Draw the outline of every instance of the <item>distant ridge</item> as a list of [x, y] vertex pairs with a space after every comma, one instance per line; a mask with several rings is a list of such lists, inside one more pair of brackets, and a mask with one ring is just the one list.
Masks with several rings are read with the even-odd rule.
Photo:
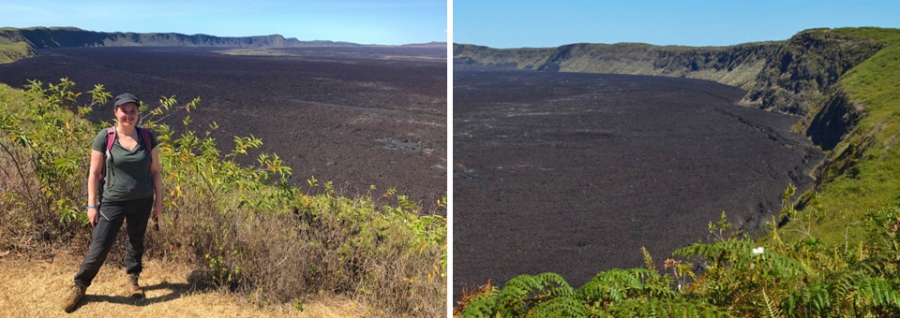
[[705, 79], [749, 90], [741, 104], [801, 116], [807, 115], [814, 104], [828, 98], [829, 91], [841, 75], [869, 58], [887, 45], [872, 38], [870, 34], [900, 34], [900, 29], [863, 28], [813, 29], [802, 31], [784, 41], [759, 42], [717, 47], [658, 46], [640, 43], [595, 44], [579, 43], [550, 48], [497, 49], [478, 45], [453, 44], [454, 69], [506, 69], [585, 73], [630, 74]]
[[447, 42], [441, 42], [431, 41], [433, 42], [423, 43], [416, 43], [400, 45], [400, 47], [421, 48], [444, 48], [444, 50], [447, 46]]
[[73, 47], [135, 46], [210, 47], [247, 48], [311, 47], [363, 46], [355, 43], [317, 40], [313, 41], [300, 41], [295, 38], [286, 38], [277, 34], [261, 36], [237, 37], [224, 37], [202, 34], [189, 35], [177, 33], [144, 33], [122, 32], [98, 32], [85, 30], [74, 27], [36, 27], [23, 29], [9, 28], [0, 28], [0, 38], [10, 39], [14, 42], [26, 42], [34, 49]]
[[744, 88], [752, 87], [756, 77], [768, 59], [781, 46], [780, 42], [760, 42], [724, 47], [657, 46], [640, 43], [597, 44], [587, 43], [576, 43], [553, 48], [534, 48], [498, 49], [482, 46], [463, 44], [454, 44], [454, 64], [461, 67], [480, 67], [567, 72], [647, 75], [706, 79]]
[[[79, 47], [117, 47], [140, 46], [171, 47], [210, 47], [233, 48], [279, 48], [304, 47], [382, 47], [387, 45], [366, 45], [348, 42], [322, 40], [306, 41], [301, 41], [295, 38], [286, 38], [277, 34], [262, 36], [236, 37], [224, 37], [202, 34], [187, 35], [178, 33], [144, 33], [122, 32], [98, 32], [85, 30], [75, 27], [51, 27], [13, 28], [0, 28], [0, 64], [13, 62], [20, 59], [34, 56], [34, 50], [43, 49]], [[432, 42], [431, 43], [402, 45], [402, 47], [442, 47], [446, 48], [446, 42]]]

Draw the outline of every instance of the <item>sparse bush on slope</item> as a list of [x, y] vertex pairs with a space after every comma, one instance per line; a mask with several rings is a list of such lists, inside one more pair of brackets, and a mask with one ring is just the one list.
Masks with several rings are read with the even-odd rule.
[[[420, 215], [415, 203], [389, 189], [380, 197], [364, 196], [354, 200], [336, 195], [331, 182], [321, 184], [311, 176], [308, 182], [315, 193], [302, 193], [288, 182], [292, 172], [276, 154], [259, 154], [257, 166], [241, 166], [233, 160], [263, 143], [255, 137], [235, 137], [235, 149], [224, 155], [218, 151], [209, 131], [200, 134], [190, 131], [178, 135], [173, 128], [155, 121], [175, 111], [189, 112], [199, 104], [199, 98], [180, 106], [174, 98], [162, 98], [156, 109], [141, 104], [143, 126], [155, 130], [161, 142], [159, 149], [163, 173], [165, 209], [158, 232], [148, 231], [146, 256], [191, 263], [203, 269], [205, 284], [242, 293], [253, 303], [298, 302], [308, 293], [329, 292], [353, 295], [371, 305], [372, 314], [407, 314], [413, 316], [436, 316], [442, 314], [446, 297], [446, 219], [436, 215]], [[83, 97], [71, 89], [75, 84], [65, 79], [58, 84], [32, 83], [22, 91], [0, 86], [0, 189], [0, 249], [35, 255], [66, 248], [82, 254], [89, 244], [90, 228], [83, 210], [89, 141], [108, 123], [92, 124], [83, 118], [96, 106], [105, 104], [110, 95], [99, 85], [89, 92], [91, 102], [86, 106], [75, 106]], [[122, 236], [109, 262], [124, 263]], [[184, 125], [190, 123], [190, 116], [185, 116]]]

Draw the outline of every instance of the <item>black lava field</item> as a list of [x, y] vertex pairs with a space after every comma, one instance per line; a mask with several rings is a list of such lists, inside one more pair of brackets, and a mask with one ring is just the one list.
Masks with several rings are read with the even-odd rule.
[[[258, 51], [246, 50], [238, 53], [251, 55], [227, 55], [208, 49], [164, 48], [110, 48], [42, 49], [37, 57], [0, 66], [0, 82], [21, 89], [31, 79], [55, 83], [65, 76], [75, 82], [77, 91], [86, 91], [101, 83], [114, 95], [124, 92], [134, 93], [152, 108], [158, 106], [160, 97], [175, 95], [181, 106], [199, 96], [201, 100], [199, 107], [189, 113], [192, 123], [185, 129], [181, 121], [187, 113], [182, 110], [164, 121], [179, 131], [192, 130], [202, 134], [214, 120], [220, 127], [213, 134], [224, 154], [232, 150], [234, 136], [256, 136], [264, 141], [261, 151], [277, 153], [294, 171], [293, 183], [302, 187], [311, 175], [322, 182], [332, 180], [338, 194], [351, 196], [368, 193], [370, 184], [379, 187], [370, 193], [377, 198], [390, 186], [421, 204], [425, 213], [439, 211], [434, 202], [446, 194], [447, 93], [446, 49], [404, 48], [305, 48]], [[94, 110], [91, 120], [112, 121], [113, 117], [111, 104]], [[241, 161], [247, 164], [256, 163], [254, 153]]]
[[708, 239], [708, 222], [716, 222], [724, 210], [729, 221], [748, 231], [758, 230], [781, 209], [780, 194], [791, 183], [803, 190], [813, 184], [809, 174], [822, 155], [809, 141], [789, 129], [797, 118], [734, 105], [746, 93], [741, 89], [701, 80], [640, 76], [531, 72], [454, 72], [454, 237], [454, 296], [490, 281], [499, 285], [520, 274], [559, 273], [577, 288], [602, 270], [644, 266], [640, 248], [645, 246], [659, 264], [676, 249]]

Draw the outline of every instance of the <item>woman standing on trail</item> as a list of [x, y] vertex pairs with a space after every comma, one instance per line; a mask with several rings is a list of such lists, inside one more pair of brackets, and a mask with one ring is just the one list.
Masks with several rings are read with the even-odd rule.
[[157, 219], [162, 211], [162, 185], [156, 137], [148, 130], [137, 127], [139, 100], [134, 95], [126, 93], [116, 96], [114, 110], [116, 125], [103, 130], [97, 135], [92, 144], [88, 185], [87, 216], [93, 228], [91, 246], [74, 280], [74, 285], [63, 303], [63, 309], [67, 312], [74, 310], [104, 262], [123, 223], [127, 220], [128, 245], [126, 255], [126, 271], [128, 278], [125, 286], [129, 296], [141, 299], [144, 295], [138, 284], [138, 277], [142, 270], [143, 242], [149, 218]]

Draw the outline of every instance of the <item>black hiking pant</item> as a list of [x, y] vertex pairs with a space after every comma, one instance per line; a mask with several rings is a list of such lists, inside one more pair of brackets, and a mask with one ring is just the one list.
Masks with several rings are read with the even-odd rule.
[[110, 201], [102, 199], [99, 211], [99, 219], [92, 232], [92, 242], [89, 250], [84, 259], [79, 271], [74, 278], [75, 286], [88, 287], [99, 271], [109, 252], [124, 221], [127, 221], [126, 229], [128, 237], [128, 245], [126, 249], [126, 273], [131, 274], [139, 274], [142, 270], [142, 257], [144, 250], [144, 238], [153, 203], [153, 197], [148, 198], [122, 201]]

